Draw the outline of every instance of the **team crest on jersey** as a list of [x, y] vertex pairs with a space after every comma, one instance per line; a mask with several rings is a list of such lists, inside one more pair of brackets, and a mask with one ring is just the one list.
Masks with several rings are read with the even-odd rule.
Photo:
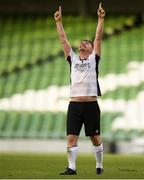
[[86, 63], [78, 64], [79, 63], [75, 64], [74, 69], [78, 70], [82, 72], [85, 71], [85, 70], [90, 68], [90, 63]]

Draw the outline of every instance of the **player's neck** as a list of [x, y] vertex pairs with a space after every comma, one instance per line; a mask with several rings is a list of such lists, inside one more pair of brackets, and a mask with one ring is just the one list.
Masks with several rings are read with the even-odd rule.
[[89, 55], [89, 52], [84, 51], [80, 51], [79, 55], [80, 59], [87, 59]]

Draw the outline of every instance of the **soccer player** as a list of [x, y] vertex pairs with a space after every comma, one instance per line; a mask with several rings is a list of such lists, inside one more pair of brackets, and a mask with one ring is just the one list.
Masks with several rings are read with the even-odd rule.
[[99, 84], [98, 79], [98, 68], [99, 62], [101, 55], [101, 47], [103, 31], [103, 28], [105, 12], [100, 3], [97, 13], [98, 15], [98, 22], [96, 30], [94, 42], [92, 42], [89, 40], [84, 40], [80, 43], [79, 50], [79, 54], [76, 54], [71, 47], [66, 35], [62, 22], [62, 11], [61, 7], [55, 12], [54, 17], [56, 23], [57, 29], [64, 53], [66, 59], [69, 63], [71, 69], [71, 73], [70, 77], [71, 81], [70, 90], [70, 100], [68, 108], [67, 117], [67, 144], [68, 166], [63, 173], [62, 171], [59, 175], [73, 175], [77, 174], [76, 169], [76, 163], [78, 148], [77, 143], [81, 128], [84, 123], [85, 130], [85, 135], [90, 137], [93, 147], [93, 151], [95, 156], [96, 162], [96, 174], [100, 176], [103, 172], [103, 146], [100, 134], [100, 109], [97, 100], [101, 93]]

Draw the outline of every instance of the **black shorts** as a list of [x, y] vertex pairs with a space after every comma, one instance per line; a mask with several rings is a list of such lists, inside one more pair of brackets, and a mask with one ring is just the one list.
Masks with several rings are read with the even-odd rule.
[[69, 104], [68, 108], [67, 117], [67, 135], [75, 135], [79, 136], [81, 128], [84, 123], [85, 132], [86, 137], [87, 136], [100, 135], [100, 109], [98, 104], [97, 101], [87, 102], [77, 102], [71, 101]]

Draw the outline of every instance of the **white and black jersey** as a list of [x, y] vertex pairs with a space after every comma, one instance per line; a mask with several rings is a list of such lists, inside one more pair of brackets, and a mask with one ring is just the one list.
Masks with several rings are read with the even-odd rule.
[[92, 52], [94, 53], [90, 54], [88, 58], [84, 60], [81, 60], [79, 56], [71, 49], [70, 52], [69, 56], [67, 58], [68, 63], [69, 61], [71, 74], [70, 77], [70, 97], [85, 96], [101, 96], [100, 85], [99, 87], [98, 76], [98, 68], [100, 57], [97, 55], [96, 55], [94, 51]]

